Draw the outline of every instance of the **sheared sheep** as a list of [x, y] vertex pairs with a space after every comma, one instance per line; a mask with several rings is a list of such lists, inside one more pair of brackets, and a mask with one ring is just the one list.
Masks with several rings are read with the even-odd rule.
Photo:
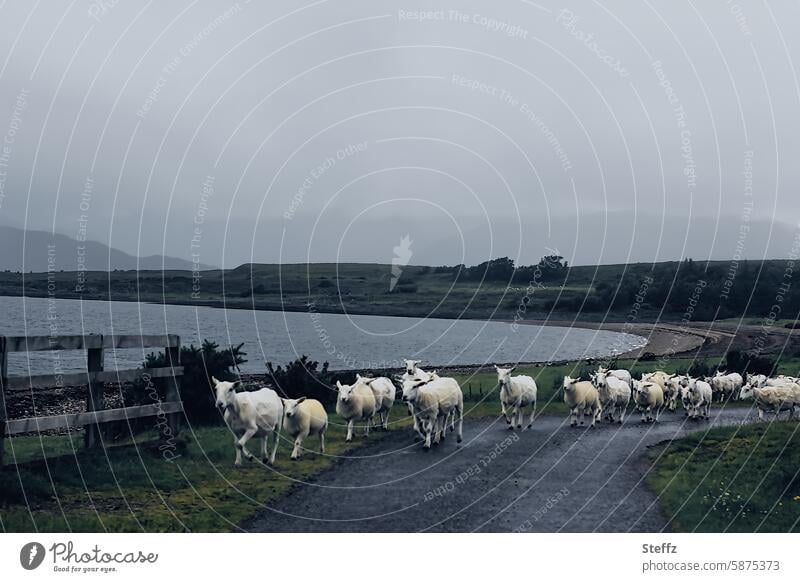
[[[275, 391], [265, 388], [257, 391], [236, 393], [236, 388], [241, 385], [241, 381], [233, 382], [220, 381], [212, 376], [212, 380], [216, 393], [216, 406], [223, 414], [224, 420], [233, 434], [236, 453], [235, 466], [241, 466], [242, 451], [251, 461], [254, 457], [246, 448], [246, 443], [253, 437], [263, 437], [262, 458], [265, 464], [274, 464], [279, 439], [283, 406], [281, 400]], [[272, 453], [268, 457], [268, 441], [270, 434], [274, 436]]]
[[707, 419], [709, 418], [709, 412], [713, 397], [713, 391], [711, 385], [704, 381], [697, 379], [690, 379], [688, 388], [689, 392], [688, 394], [691, 405], [691, 411], [690, 418], [696, 419], [700, 415]]
[[631, 388], [628, 383], [618, 376], [613, 375], [609, 372], [598, 371], [594, 377], [594, 383], [598, 390], [601, 405], [604, 412], [604, 417], [613, 423], [615, 420], [615, 412], [619, 414], [616, 421], [621, 425], [624, 420], [624, 416], [631, 397]]
[[325, 435], [328, 425], [328, 416], [322, 405], [318, 400], [303, 397], [296, 399], [283, 399], [284, 413], [283, 428], [294, 441], [294, 447], [290, 459], [295, 460], [299, 458], [303, 442], [308, 436], [319, 435], [320, 453], [325, 453]]
[[522, 428], [523, 409], [532, 406], [529, 422], [527, 428], [531, 428], [535, 417], [537, 398], [537, 386], [535, 381], [532, 377], [525, 375], [510, 376], [515, 368], [502, 368], [495, 366], [500, 387], [500, 397], [502, 414], [513, 431], [515, 420], [518, 428]]

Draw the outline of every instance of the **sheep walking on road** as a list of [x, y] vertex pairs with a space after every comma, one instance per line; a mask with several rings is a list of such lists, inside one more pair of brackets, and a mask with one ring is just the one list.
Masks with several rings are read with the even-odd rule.
[[531, 405], [531, 413], [527, 428], [531, 428], [535, 418], [537, 398], [537, 386], [535, 381], [532, 377], [525, 375], [510, 376], [515, 368], [502, 368], [495, 366], [498, 376], [498, 382], [500, 386], [500, 397], [502, 413], [512, 431], [516, 422], [517, 428], [522, 428], [522, 422], [525, 408]]
[[580, 418], [580, 425], [584, 424], [584, 412], [589, 412], [591, 415], [591, 426], [594, 427], [602, 412], [598, 390], [588, 381], [582, 381], [565, 376], [563, 380], [564, 400], [570, 410], [570, 426], [576, 427], [578, 423], [578, 418]]
[[308, 436], [319, 435], [320, 453], [325, 453], [325, 435], [328, 425], [328, 418], [325, 409], [318, 400], [302, 397], [298, 399], [283, 399], [284, 413], [284, 419], [283, 426], [290, 438], [294, 439], [294, 446], [290, 459], [295, 460], [300, 457], [303, 442]]
[[394, 384], [390, 379], [385, 377], [369, 378], [363, 377], [357, 374], [357, 383], [363, 383], [370, 387], [375, 398], [375, 415], [372, 421], [377, 421], [384, 430], [388, 430], [389, 417], [396, 395], [396, 388]]
[[338, 394], [336, 404], [336, 413], [347, 422], [347, 429], [346, 442], [352, 441], [355, 421], [364, 421], [364, 435], [368, 436], [371, 422], [376, 410], [376, 400], [373, 391], [366, 383], [358, 382], [352, 385], [347, 385], [337, 381]]
[[641, 422], [657, 422], [662, 411], [665, 405], [663, 388], [658, 383], [646, 381], [635, 384], [634, 395], [634, 399], [638, 409], [641, 413]]
[[[257, 391], [236, 393], [236, 389], [242, 385], [240, 381], [234, 382], [220, 381], [212, 376], [212, 380], [216, 393], [216, 406], [222, 412], [225, 422], [233, 434], [236, 454], [235, 466], [241, 466], [242, 452], [249, 461], [255, 458], [246, 448], [247, 442], [254, 437], [263, 437], [262, 459], [265, 464], [273, 464], [278, 446], [283, 410], [282, 401], [275, 391], [265, 388]], [[268, 442], [270, 435], [274, 436], [272, 453], [268, 456]]]

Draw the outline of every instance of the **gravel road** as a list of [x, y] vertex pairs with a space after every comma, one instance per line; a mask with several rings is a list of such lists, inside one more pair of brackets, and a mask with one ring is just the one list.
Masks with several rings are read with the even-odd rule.
[[394, 431], [375, 442], [360, 448], [309, 483], [299, 484], [241, 527], [246, 531], [275, 532], [494, 532], [527, 531], [557, 532], [628, 531], [649, 532], [669, 530], [669, 523], [658, 507], [655, 495], [645, 486], [644, 477], [650, 466], [643, 456], [647, 447], [711, 425], [736, 424], [753, 418], [747, 409], [716, 410], [709, 421], [687, 421], [681, 412], [664, 414], [658, 424], [642, 425], [637, 414], [629, 416], [623, 425], [600, 424], [595, 428], [569, 428], [565, 417], [539, 416], [531, 430], [509, 432], [503, 420], [486, 418], [464, 420], [464, 442], [459, 446], [450, 435], [445, 443], [427, 452], [413, 442], [410, 430]]

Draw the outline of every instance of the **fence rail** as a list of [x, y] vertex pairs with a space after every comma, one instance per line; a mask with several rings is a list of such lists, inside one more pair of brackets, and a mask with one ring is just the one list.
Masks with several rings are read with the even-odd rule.
[[[70, 336], [0, 336], [0, 469], [4, 463], [4, 436], [53, 430], [86, 427], [84, 442], [86, 448], [96, 447], [100, 442], [100, 427], [102, 423], [146, 417], [165, 415], [171, 436], [178, 435], [183, 407], [180, 397], [180, 379], [184, 371], [180, 364], [180, 337], [176, 335], [109, 335], [91, 334]], [[58, 386], [87, 386], [86, 412], [53, 416], [7, 420], [6, 396], [10, 394]], [[8, 377], [8, 353], [16, 352], [51, 351], [56, 350], [87, 350], [87, 367], [85, 372]], [[165, 402], [110, 409], [104, 408], [103, 391], [104, 383], [134, 381], [139, 379], [163, 383], [165, 388]], [[166, 349], [167, 367], [104, 371], [104, 349], [150, 348], [161, 347]]]

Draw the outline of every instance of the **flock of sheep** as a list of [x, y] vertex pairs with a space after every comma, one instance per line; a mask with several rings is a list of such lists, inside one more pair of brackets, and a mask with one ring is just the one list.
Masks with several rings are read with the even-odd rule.
[[[800, 406], [800, 379], [787, 376], [772, 378], [753, 374], [745, 382], [741, 374], [718, 372], [712, 377], [697, 378], [658, 371], [645, 374], [637, 381], [626, 369], [609, 370], [601, 367], [586, 381], [565, 376], [563, 380], [564, 402], [568, 405], [570, 425], [584, 424], [584, 416], [590, 416], [591, 427], [603, 419], [621, 424], [632, 400], [644, 423], [657, 421], [664, 410], [676, 411], [679, 401], [688, 417], [708, 419], [712, 401], [755, 399], [761, 420], [766, 411], [779, 412], [788, 410], [792, 419], [796, 408]], [[251, 392], [237, 392], [238, 382], [227, 382], [211, 378], [216, 390], [216, 403], [234, 437], [237, 467], [241, 465], [242, 453], [249, 461], [255, 458], [245, 447], [252, 437], [263, 438], [262, 459], [265, 464], [274, 464], [282, 428], [294, 442], [291, 459], [299, 459], [304, 439], [318, 435], [320, 452], [324, 453], [328, 416], [320, 401], [307, 398], [285, 399], [269, 388]], [[402, 397], [413, 420], [413, 429], [427, 449], [445, 439], [448, 428], [457, 432], [457, 443], [462, 441], [464, 406], [463, 392], [455, 379], [420, 369], [418, 360], [405, 360], [405, 374], [394, 378], [402, 387]], [[347, 442], [352, 441], [355, 423], [363, 423], [366, 436], [373, 425], [388, 429], [389, 414], [396, 397], [395, 381], [386, 377], [370, 378], [357, 375], [353, 385], [337, 383], [336, 414], [347, 423]], [[496, 367], [502, 414], [510, 428], [522, 428], [526, 410], [531, 410], [527, 426], [531, 428], [536, 413], [537, 385], [532, 376], [512, 375], [514, 368]], [[272, 452], [268, 451], [270, 436], [273, 440]]]

